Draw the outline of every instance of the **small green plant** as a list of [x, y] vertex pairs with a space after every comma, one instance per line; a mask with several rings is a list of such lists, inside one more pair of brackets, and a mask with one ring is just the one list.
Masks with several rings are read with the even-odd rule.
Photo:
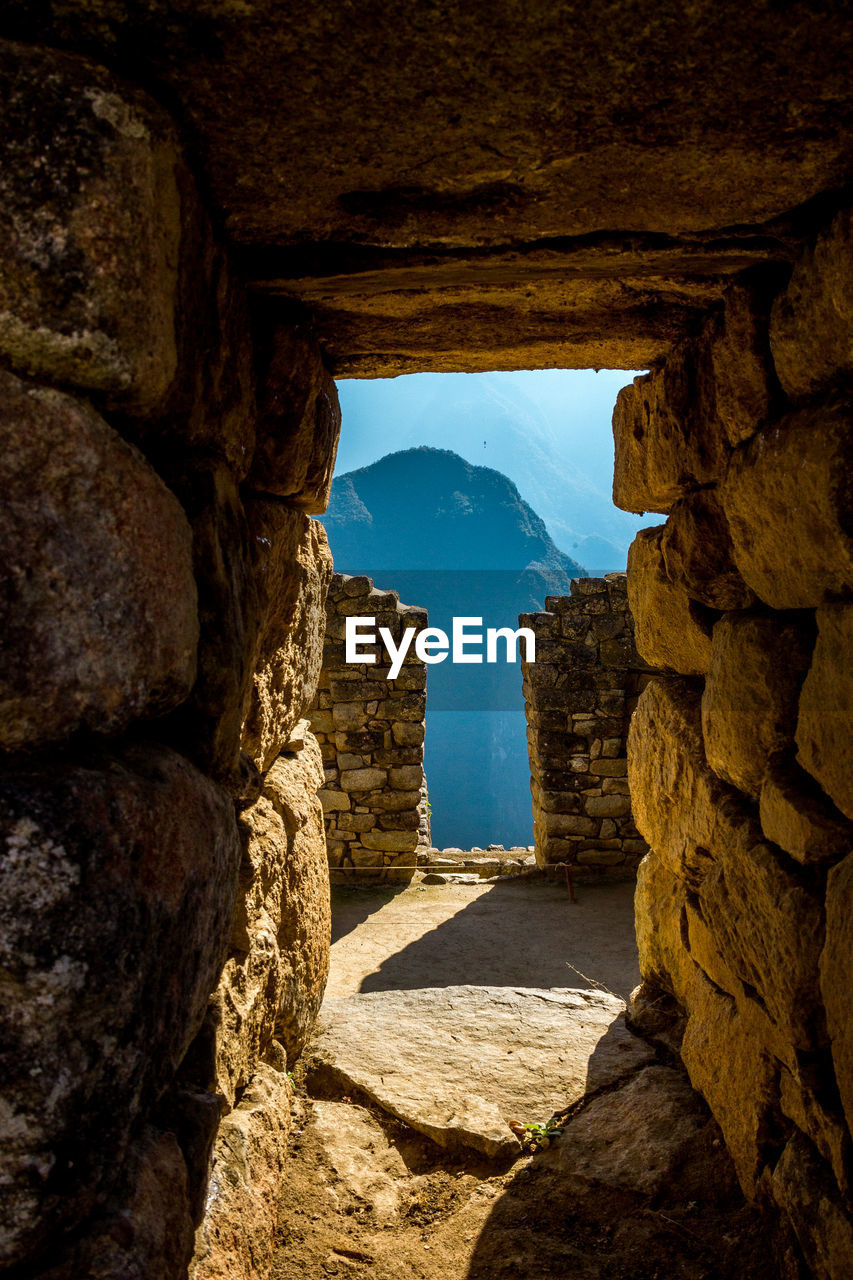
[[541, 1150], [546, 1148], [563, 1134], [564, 1128], [560, 1121], [553, 1117], [543, 1124], [511, 1122], [510, 1127], [519, 1139], [525, 1149], [531, 1151]]

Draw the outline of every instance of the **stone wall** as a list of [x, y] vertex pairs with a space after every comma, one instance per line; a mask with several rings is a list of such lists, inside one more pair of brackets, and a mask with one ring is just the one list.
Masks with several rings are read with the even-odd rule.
[[371, 629], [388, 628], [397, 646], [405, 629], [425, 630], [428, 622], [426, 610], [401, 603], [396, 592], [377, 590], [369, 577], [334, 574], [329, 590], [326, 609], [326, 636], [318, 692], [310, 714], [311, 727], [321, 747], [326, 777], [319, 796], [326, 816], [327, 847], [333, 882], [349, 884], [387, 879], [410, 880], [415, 872], [417, 846], [429, 838], [424, 756], [427, 667], [414, 651], [414, 637], [397, 678], [389, 679], [388, 653], [382, 644], [359, 646], [374, 662], [347, 663], [345, 652], [346, 619], [354, 616], [375, 619]]
[[253, 341], [256, 317], [204, 210], [174, 124], [155, 102], [83, 58], [5, 44], [0, 49], [4, 161], [0, 178], [0, 754], [0, 1035], [5, 1095], [0, 1117], [0, 1269], [64, 1280], [185, 1276], [198, 1230], [197, 1277], [266, 1275], [278, 1204], [280, 1160], [289, 1122], [288, 1061], [300, 1050], [323, 992], [329, 948], [328, 874], [319, 790], [321, 751], [303, 719], [319, 676], [331, 559], [323, 530], [308, 514], [325, 509], [340, 422], [334, 385], [307, 333], [271, 324]]
[[602, 578], [573, 579], [568, 597], [546, 597], [546, 612], [520, 616], [520, 625], [532, 628], [536, 637], [536, 662], [522, 664], [533, 808], [536, 860], [541, 867], [565, 862], [579, 868], [636, 867], [648, 847], [634, 826], [628, 789], [626, 752], [628, 725], [648, 668], [636, 652], [625, 575], [611, 573]]
[[774, 1203], [790, 1225], [810, 1274], [839, 1280], [850, 1273], [853, 1242], [850, 1191], [853, 1108], [853, 913], [853, 532], [851, 390], [853, 335], [851, 210], [845, 208], [821, 226], [789, 277], [751, 277], [729, 289], [724, 304], [661, 365], [621, 393], [614, 414], [616, 499], [625, 509], [660, 511], [667, 521], [638, 535], [629, 557], [628, 591], [640, 654], [663, 673], [642, 692], [629, 735], [629, 780], [637, 824], [652, 848], [639, 869], [637, 927], [644, 984], [634, 1003], [639, 1025], [657, 1025], [668, 998], [680, 1013], [681, 1052], [692, 1080], [718, 1119], [747, 1195]]

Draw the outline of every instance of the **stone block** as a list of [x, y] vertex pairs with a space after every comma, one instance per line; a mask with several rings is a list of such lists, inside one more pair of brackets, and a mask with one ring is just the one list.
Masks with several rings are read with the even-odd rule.
[[596, 777], [624, 777], [627, 773], [627, 759], [598, 758], [589, 765], [589, 772]]
[[800, 687], [809, 663], [813, 640], [811, 619], [800, 621], [739, 612], [723, 616], [714, 627], [711, 659], [701, 704], [703, 733], [707, 762], [720, 777], [757, 799], [772, 754], [792, 747]]
[[[739, 979], [744, 991], [759, 1002], [783, 1037], [784, 1045], [806, 1052], [820, 1048], [827, 1040], [824, 1012], [815, 996], [818, 986], [818, 963], [824, 940], [823, 899], [791, 870], [791, 864], [778, 849], [762, 840], [759, 827], [748, 814], [734, 821], [719, 824], [710, 851], [714, 861], [698, 890], [698, 910], [726, 967]], [[742, 995], [739, 986], [733, 989], [697, 956], [697, 961], [715, 981], [736, 996]]]
[[422, 786], [424, 781], [423, 769], [421, 765], [405, 765], [388, 770], [388, 782], [393, 789], [402, 791], [413, 790]]
[[387, 691], [387, 685], [383, 682], [354, 678], [354, 673], [332, 673], [329, 686], [333, 704], [339, 702], [346, 704], [358, 702], [366, 702], [383, 697]]
[[613, 497], [616, 507], [639, 513], [650, 511], [667, 513], [679, 498], [718, 479], [725, 470], [729, 449], [727, 437], [699, 399], [697, 388], [697, 358], [694, 340], [688, 340], [673, 351], [663, 368], [637, 378], [619, 392], [613, 414], [613, 430], [615, 451]]
[[261, 610], [246, 516], [240, 494], [229, 469], [221, 465], [209, 468], [193, 466], [173, 482], [192, 527], [195, 574], [198, 588], [200, 632], [198, 651], [198, 676], [190, 697], [170, 724], [170, 739], [204, 771], [237, 795], [241, 787], [240, 754], [242, 727], [251, 690]]
[[584, 802], [584, 808], [589, 817], [618, 818], [628, 816], [631, 811], [629, 796], [619, 795], [601, 795], [588, 797]]
[[745, 582], [763, 602], [777, 609], [814, 608], [853, 589], [853, 497], [843, 479], [853, 464], [853, 439], [849, 409], [844, 400], [802, 408], [761, 432], [734, 453], [720, 494], [730, 531], [735, 562]]
[[397, 813], [384, 813], [380, 815], [378, 822], [379, 827], [383, 830], [392, 831], [418, 831], [420, 826], [420, 813], [416, 810]]
[[199, 629], [190, 526], [177, 499], [138, 452], [127, 444], [87, 405], [56, 391], [36, 388], [0, 372], [0, 533], [6, 554], [0, 608], [0, 743], [10, 750], [59, 740], [82, 728], [115, 735], [137, 718], [160, 716], [185, 700], [195, 680]]
[[812, 247], [804, 252], [796, 264], [787, 287], [776, 299], [771, 315], [770, 334], [776, 371], [787, 395], [795, 400], [812, 395], [853, 372], [853, 211], [849, 207], [839, 212], [830, 224], [821, 231]]
[[326, 595], [333, 568], [324, 527], [300, 511], [253, 496], [246, 505], [260, 595], [261, 618], [255, 655], [253, 688], [243, 730], [243, 747], [262, 772], [268, 769], [286, 743], [295, 724], [305, 715], [315, 694], [322, 663]]
[[711, 656], [711, 621], [681, 587], [674, 584], [667, 578], [662, 549], [663, 526], [640, 530], [629, 550], [628, 561], [628, 597], [634, 621], [636, 644], [641, 657], [653, 667], [675, 670], [684, 675], [703, 674], [707, 671]]
[[148, 414], [165, 398], [177, 369], [176, 304], [182, 225], [180, 184], [186, 181], [173, 124], [156, 104], [89, 61], [54, 51], [5, 42], [0, 49], [0, 78], [5, 102], [0, 194], [0, 356], [20, 374], [72, 386], [135, 413]]
[[829, 872], [826, 903], [826, 942], [820, 965], [820, 992], [825, 1008], [836, 1080], [848, 1126], [853, 1130], [853, 1005], [850, 998], [850, 982], [853, 969], [853, 914], [849, 908], [853, 891], [853, 852]]
[[770, 1180], [770, 1191], [773, 1199], [789, 1220], [801, 1249], [809, 1274], [820, 1280], [845, 1280], [850, 1273], [850, 1260], [853, 1255], [853, 1225], [849, 1205], [834, 1184], [831, 1171], [805, 1136], [795, 1132], [779, 1158]]
[[195, 1256], [190, 1267], [189, 1280], [252, 1280], [271, 1273], [281, 1201], [281, 1185], [287, 1157], [287, 1140], [290, 1129], [291, 1088], [283, 1064], [260, 1063], [238, 1106], [222, 1120], [214, 1149], [209, 1189], [203, 1218], [196, 1233]]
[[[384, 744], [384, 732], [380, 730], [363, 730], [338, 732], [335, 735], [335, 744], [338, 751], [349, 751], [362, 754], [369, 753], [382, 749]], [[340, 717], [344, 719], [349, 719], [355, 714], [345, 710]], [[346, 704], [337, 704], [333, 711], [337, 710], [337, 706], [342, 706]], [[360, 716], [363, 720], [363, 712]]]
[[627, 778], [604, 778], [601, 783], [603, 795], [628, 795], [630, 790]]
[[381, 852], [399, 852], [414, 851], [417, 844], [417, 831], [379, 831], [376, 830], [364, 833], [362, 837], [362, 843], [366, 849]]
[[376, 817], [370, 813], [340, 813], [336, 817], [339, 829], [360, 833], [371, 830], [376, 824]]
[[594, 866], [612, 866], [617, 865], [625, 861], [625, 856], [621, 848], [617, 849], [600, 849], [582, 848], [577, 852], [575, 860], [579, 865]]
[[660, 546], [665, 576], [671, 583], [685, 592], [692, 599], [712, 609], [722, 611], [747, 608], [754, 603], [754, 594], [744, 581], [734, 561], [728, 523], [720, 500], [713, 490], [704, 490], [680, 500], [674, 504], [663, 530]]
[[849, 819], [853, 819], [853, 682], [853, 605], [828, 605], [817, 612], [818, 634], [811, 665], [801, 692], [796, 732], [799, 763], [818, 781], [840, 811]]
[[[572, 579], [570, 585], [570, 597], [584, 597], [594, 595], [605, 595], [607, 591], [607, 583], [603, 577], [585, 577]], [[550, 608], [553, 601], [561, 599], [558, 597], [546, 597], [546, 608]]]
[[759, 290], [743, 284], [734, 284], [725, 292], [723, 309], [711, 317], [705, 327], [699, 359], [700, 399], [733, 446], [751, 437], [770, 416], [778, 389], [768, 332], [769, 309]]
[[392, 723], [392, 733], [395, 744], [402, 747], [417, 747], [422, 745], [425, 739], [425, 725], [413, 722], [401, 721]]
[[312, 730], [316, 735], [332, 735], [334, 731], [333, 715], [331, 708], [324, 709], [316, 708], [312, 708], [310, 714], [310, 719]]
[[342, 574], [336, 576], [340, 583], [338, 594], [351, 597], [367, 595], [373, 588], [372, 580], [364, 575], [348, 575]]
[[380, 793], [372, 802], [372, 806], [376, 811], [401, 812], [410, 809], [417, 809], [421, 799], [421, 791], [386, 791]]
[[340, 809], [350, 809], [352, 804], [350, 798], [345, 791], [334, 791], [328, 787], [321, 787], [318, 793], [318, 798], [323, 808], [323, 813], [335, 813]]
[[346, 753], [336, 754], [336, 763], [339, 770], [352, 770], [359, 769], [371, 763], [370, 758], [365, 756]]
[[251, 316], [246, 289], [232, 269], [227, 252], [211, 227], [209, 215], [192, 183], [184, 182], [181, 190], [184, 203], [184, 230], [182, 242], [178, 326], [178, 374], [165, 406], [157, 415], [132, 419], [131, 428], [144, 443], [146, 450], [163, 460], [166, 477], [171, 481], [170, 465], [178, 430], [182, 445], [197, 457], [205, 456], [225, 463], [238, 483], [245, 480], [255, 449], [257, 412]]
[[681, 934], [681, 921], [687, 898], [687, 886], [684, 880], [673, 872], [667, 863], [652, 850], [646, 854], [638, 867], [635, 897], [635, 924], [640, 970], [645, 981], [683, 1001], [687, 990], [684, 972], [693, 968]]
[[113, 1186], [135, 1131], [175, 1072], [199, 1028], [222, 965], [235, 899], [240, 851], [232, 800], [178, 755], [151, 743], [106, 753], [76, 749], [73, 763], [56, 759], [49, 774], [25, 767], [6, 772], [0, 782], [0, 811], [6, 855], [0, 864], [0, 964], [17, 997], [0, 1008], [0, 1036], [4, 1044], [4, 1109], [0, 1123], [0, 1169], [5, 1209], [0, 1249], [3, 1264], [22, 1263], [85, 1219]]
[[371, 767], [345, 771], [341, 773], [340, 784], [343, 790], [348, 792], [367, 791], [383, 788], [386, 784], [388, 777], [387, 770]]
[[800, 863], [821, 863], [840, 858], [853, 849], [853, 830], [813, 779], [791, 759], [781, 754], [771, 760], [761, 788], [760, 799], [760, 820], [765, 837], [779, 846]]
[[826, 1076], [823, 1064], [804, 1058], [791, 1067], [783, 1066], [780, 1071], [780, 1110], [800, 1131], [808, 1136], [831, 1169], [839, 1190], [849, 1197], [850, 1180], [848, 1175], [850, 1146], [850, 1135], [841, 1110], [826, 1087]]
[[341, 417], [336, 386], [330, 373], [324, 368], [320, 351], [315, 342], [295, 326], [271, 326], [260, 345], [259, 358], [262, 370], [259, 378], [257, 442], [249, 480], [256, 489], [286, 497], [293, 505], [313, 514], [324, 513], [328, 504], [341, 424]]
[[316, 793], [322, 778], [322, 764], [316, 741], [309, 734], [302, 749], [279, 757], [265, 776], [263, 796], [240, 816], [244, 850], [241, 871], [241, 890], [231, 936], [232, 954], [226, 962], [217, 990], [211, 1001], [216, 1041], [216, 1088], [233, 1107], [237, 1096], [249, 1083], [274, 1036], [283, 1045], [290, 1060], [298, 1055], [309, 1033], [321, 1001], [328, 972], [330, 937], [327, 860], [322, 808]]
[[[720, 1127], [742, 1189], [748, 1198], [755, 1197], [760, 1172], [773, 1153], [777, 1099], [776, 1074], [771, 1058], [735, 1000], [719, 990], [693, 966], [687, 1003], [688, 1018], [681, 1047], [681, 1055], [693, 1086], [705, 1099]], [[720, 1062], [726, 1062], [726, 1071], [720, 1071]]]
[[591, 818], [581, 814], [571, 814], [547, 812], [543, 815], [545, 829], [549, 837], [554, 836], [560, 837], [568, 835], [573, 835], [590, 837], [598, 835], [598, 823]]
[[122, 1280], [131, 1276], [157, 1276], [159, 1280], [184, 1280], [193, 1250], [193, 1220], [189, 1198], [188, 1173], [184, 1157], [174, 1135], [146, 1126], [131, 1146], [122, 1175], [104, 1207], [86, 1225], [85, 1232], [64, 1246], [58, 1241], [46, 1270], [38, 1269], [38, 1280], [62, 1280], [66, 1277], [86, 1276], [87, 1280]]
[[684, 680], [657, 679], [642, 692], [631, 722], [628, 745], [629, 783], [634, 820], [639, 831], [671, 871], [693, 884], [698, 884], [709, 869], [709, 849], [714, 847], [718, 826], [740, 812], [745, 802], [707, 766], [701, 728], [700, 691]]
[[422, 722], [424, 718], [426, 702], [426, 694], [414, 692], [391, 697], [379, 703], [376, 714], [379, 719], [393, 721]]
[[599, 647], [599, 660], [602, 667], [621, 671], [629, 668], [636, 659], [635, 649], [630, 637], [625, 638], [603, 639]]

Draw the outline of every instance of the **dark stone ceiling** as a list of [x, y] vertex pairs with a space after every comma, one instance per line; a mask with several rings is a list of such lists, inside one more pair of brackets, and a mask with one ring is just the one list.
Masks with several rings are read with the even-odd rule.
[[717, 0], [632, 0], [574, 3], [557, 0], [289, 0], [6, 0], [0, 20], [2, 34], [85, 52], [149, 89], [177, 116], [239, 263], [258, 291], [279, 299], [282, 312], [308, 306], [336, 372], [369, 376], [423, 369], [650, 364], [720, 294], [727, 278], [756, 265], [787, 261], [823, 199], [850, 183], [853, 152], [853, 17], [847, 4]]

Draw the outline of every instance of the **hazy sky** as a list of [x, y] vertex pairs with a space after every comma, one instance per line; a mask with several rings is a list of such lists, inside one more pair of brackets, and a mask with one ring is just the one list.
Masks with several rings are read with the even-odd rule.
[[343, 419], [336, 475], [366, 466], [388, 453], [420, 445], [452, 449], [472, 464], [493, 467], [509, 477], [546, 523], [557, 545], [591, 569], [623, 567], [628, 545], [641, 525], [659, 522], [660, 516], [638, 517], [617, 511], [612, 505], [613, 451], [611, 417], [618, 390], [637, 376], [630, 371], [548, 370], [510, 373], [458, 374], [425, 373], [384, 380], [343, 380], [338, 383]]
[[[344, 419], [336, 470], [340, 473], [362, 467], [397, 448], [409, 446], [399, 442], [406, 429], [417, 426], [423, 436], [417, 443], [444, 445], [444, 440], [430, 438], [430, 422], [425, 410], [438, 399], [446, 403], [473, 390], [476, 383], [519, 392], [541, 410], [583, 469], [607, 491], [611, 487], [613, 466], [611, 419], [617, 392], [637, 375], [628, 371], [546, 370], [476, 374], [421, 373], [392, 379], [345, 379], [337, 382]], [[456, 451], [475, 464], [496, 466], [483, 448], [483, 422], [460, 420]]]

